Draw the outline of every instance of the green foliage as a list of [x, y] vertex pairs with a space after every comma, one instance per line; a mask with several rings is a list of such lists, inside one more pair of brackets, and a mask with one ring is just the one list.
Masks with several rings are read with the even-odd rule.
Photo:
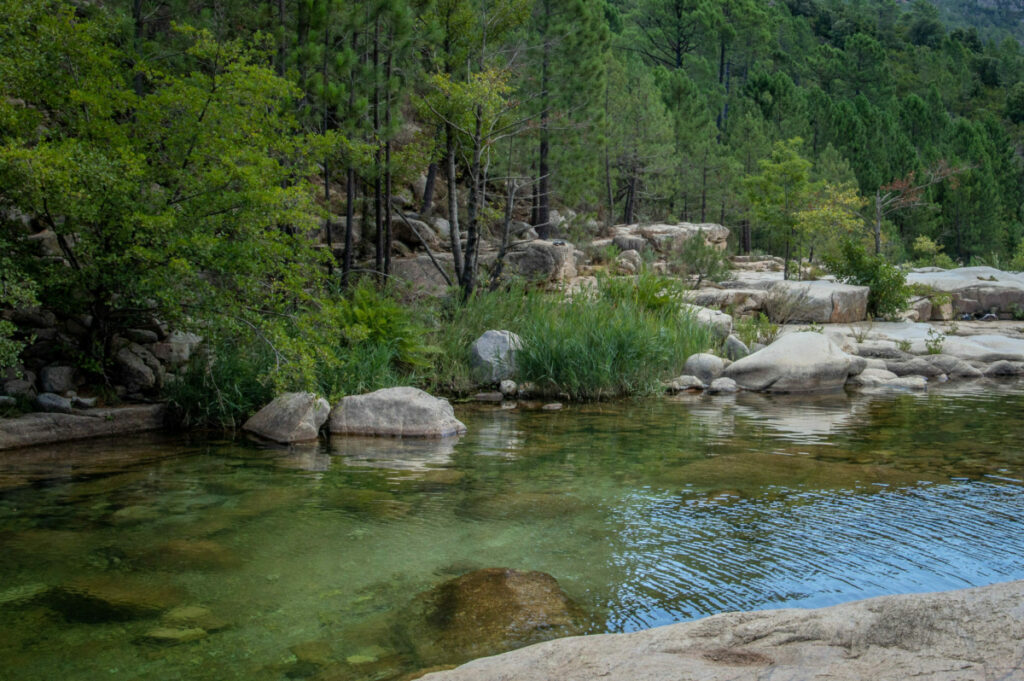
[[[0, 309], [18, 309], [32, 306], [37, 303], [35, 283], [29, 279], [8, 254], [10, 250], [0, 237]], [[26, 345], [26, 341], [14, 338], [17, 330], [14, 324], [4, 319], [0, 319], [0, 374], [9, 368], [16, 368], [20, 354]]]
[[660, 390], [660, 382], [679, 372], [689, 355], [702, 351], [712, 343], [711, 331], [675, 306], [648, 307], [638, 298], [621, 297], [619, 290], [610, 291], [602, 287], [593, 301], [580, 296], [573, 300], [537, 308], [531, 316], [523, 320], [520, 331], [525, 346], [517, 355], [517, 373], [519, 378], [534, 383], [540, 391], [552, 395], [564, 394], [575, 400], [591, 400], [634, 395], [652, 394]]
[[837, 255], [825, 259], [829, 269], [842, 281], [846, 283], [870, 287], [868, 302], [868, 313], [873, 316], [890, 317], [902, 312], [907, 306], [910, 294], [906, 284], [906, 275], [898, 268], [886, 262], [882, 256], [869, 254], [863, 245], [857, 242], [848, 240], [842, 244]]
[[898, 349], [905, 353], [909, 353], [912, 347], [912, 342], [908, 339], [898, 339], [896, 342]]
[[928, 332], [928, 337], [925, 341], [926, 350], [928, 354], [941, 354], [946, 336], [932, 327]]
[[952, 295], [950, 292], [942, 291], [926, 284], [920, 283], [912, 283], [907, 286], [908, 295], [912, 297], [919, 297], [928, 298], [932, 305], [940, 306], [952, 302]]
[[669, 265], [672, 271], [684, 277], [696, 278], [695, 287], [699, 287], [704, 281], [719, 282], [728, 279], [731, 272], [731, 265], [727, 256], [724, 252], [709, 244], [699, 235], [685, 241], [680, 249], [672, 255], [669, 261]]
[[679, 308], [686, 287], [677, 278], [659, 275], [645, 269], [634, 277], [625, 277], [603, 276], [599, 281], [599, 299], [614, 306], [621, 305], [652, 312], [656, 312]]
[[[103, 22], [80, 21], [67, 6], [35, 0], [20, 7], [27, 22], [12, 41], [0, 42], [0, 71], [20, 75], [3, 83], [0, 99], [15, 97], [48, 123], [31, 129], [18, 125], [0, 130], [0, 208], [10, 207], [39, 217], [60, 242], [64, 259], [28, 259], [19, 263], [38, 283], [41, 303], [68, 314], [86, 311], [92, 316], [91, 340], [84, 355], [106, 370], [113, 335], [151, 315], [177, 325], [196, 319], [214, 326], [249, 325], [260, 328], [310, 305], [323, 281], [322, 258], [305, 235], [317, 225], [310, 189], [303, 177], [311, 168], [307, 141], [297, 127], [292, 110], [296, 89], [260, 64], [261, 55], [243, 41], [217, 42], [209, 32], [181, 28], [191, 69], [182, 73], [145, 68], [150, 89], [140, 96], [131, 89], [117, 49]], [[339, 145], [338, 138], [318, 140], [320, 152]], [[13, 230], [8, 238], [19, 243], [25, 236]], [[0, 14], [14, 3], [4, 0]]]
[[957, 266], [952, 259], [946, 254], [942, 252], [944, 247], [942, 245], [935, 242], [926, 235], [920, 235], [915, 240], [912, 247], [914, 254], [917, 256], [914, 262], [915, 266], [922, 267], [939, 267], [945, 269], [952, 269]]
[[734, 323], [733, 332], [743, 343], [749, 347], [755, 343], [769, 345], [777, 339], [779, 331], [779, 326], [771, 322], [768, 316], [762, 312], [758, 312], [756, 316], [736, 319]]

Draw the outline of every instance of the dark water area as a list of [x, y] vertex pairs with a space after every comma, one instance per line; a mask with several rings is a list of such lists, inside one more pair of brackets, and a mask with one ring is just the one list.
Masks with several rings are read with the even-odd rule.
[[584, 611], [592, 633], [631, 631], [731, 610], [822, 606], [882, 594], [944, 590], [1024, 578], [1024, 391], [1020, 382], [944, 388], [920, 395], [710, 398], [705, 396], [583, 406], [552, 412], [466, 407], [457, 410], [470, 432], [455, 442], [347, 440], [287, 451], [244, 442], [153, 435], [0, 453], [0, 680], [127, 679], [386, 679], [421, 668], [415, 637], [429, 630], [406, 627], [416, 595], [467, 571], [498, 566], [549, 573]]

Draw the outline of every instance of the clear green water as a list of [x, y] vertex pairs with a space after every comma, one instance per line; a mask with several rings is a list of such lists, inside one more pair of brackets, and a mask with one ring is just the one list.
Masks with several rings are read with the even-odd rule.
[[[1024, 395], [1018, 383], [889, 397], [689, 398], [571, 408], [560, 412], [460, 409], [471, 432], [456, 443], [351, 442], [289, 452], [243, 443], [149, 436], [0, 454], [0, 680], [80, 680], [383, 679], [420, 668], [401, 626], [413, 596], [470, 569], [501, 566], [551, 573], [591, 617], [593, 631], [628, 631], [729, 610], [787, 606], [818, 606], [886, 593], [939, 590], [1024, 578], [1024, 445]], [[164, 606], [201, 605], [224, 627], [196, 641], [173, 646], [153, 645], [143, 637], [162, 622], [159, 616], [122, 619], [78, 613], [55, 595], [85, 581], [168, 595]], [[291, 648], [312, 642], [316, 662], [298, 662]]]

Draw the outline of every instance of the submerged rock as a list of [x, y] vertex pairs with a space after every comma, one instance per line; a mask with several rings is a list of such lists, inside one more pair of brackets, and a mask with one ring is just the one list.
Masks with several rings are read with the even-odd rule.
[[462, 661], [483, 655], [489, 655], [557, 637], [581, 634], [584, 630], [582, 613], [576, 604], [565, 594], [552, 576], [541, 572], [527, 572], [504, 568], [487, 568], [464, 574], [418, 596], [406, 626], [420, 663], [424, 666]]
[[258, 412], [244, 424], [243, 429], [261, 437], [282, 444], [288, 444], [313, 441], [318, 438], [320, 429], [327, 419], [330, 412], [330, 405], [326, 400], [311, 393], [299, 393], [286, 393], [278, 397]]
[[76, 579], [52, 591], [48, 599], [48, 604], [70, 621], [89, 622], [123, 621], [157, 616], [179, 603], [184, 597], [184, 592], [169, 584], [136, 578], [103, 576]]
[[410, 387], [399, 387], [379, 390], [369, 394], [345, 397], [331, 410], [329, 428], [331, 434], [397, 437], [419, 437], [438, 438], [466, 433], [466, 426], [455, 418], [453, 409], [447, 400], [436, 398], [421, 390]]

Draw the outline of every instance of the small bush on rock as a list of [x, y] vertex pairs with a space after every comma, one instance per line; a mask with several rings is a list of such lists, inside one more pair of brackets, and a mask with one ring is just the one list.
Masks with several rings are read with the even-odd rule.
[[889, 317], [894, 316], [906, 309], [909, 300], [910, 292], [906, 283], [906, 275], [898, 268], [890, 264], [880, 255], [869, 254], [862, 244], [848, 240], [841, 245], [837, 254], [826, 259], [827, 267], [842, 281], [852, 285], [869, 286], [868, 313], [873, 316]]

